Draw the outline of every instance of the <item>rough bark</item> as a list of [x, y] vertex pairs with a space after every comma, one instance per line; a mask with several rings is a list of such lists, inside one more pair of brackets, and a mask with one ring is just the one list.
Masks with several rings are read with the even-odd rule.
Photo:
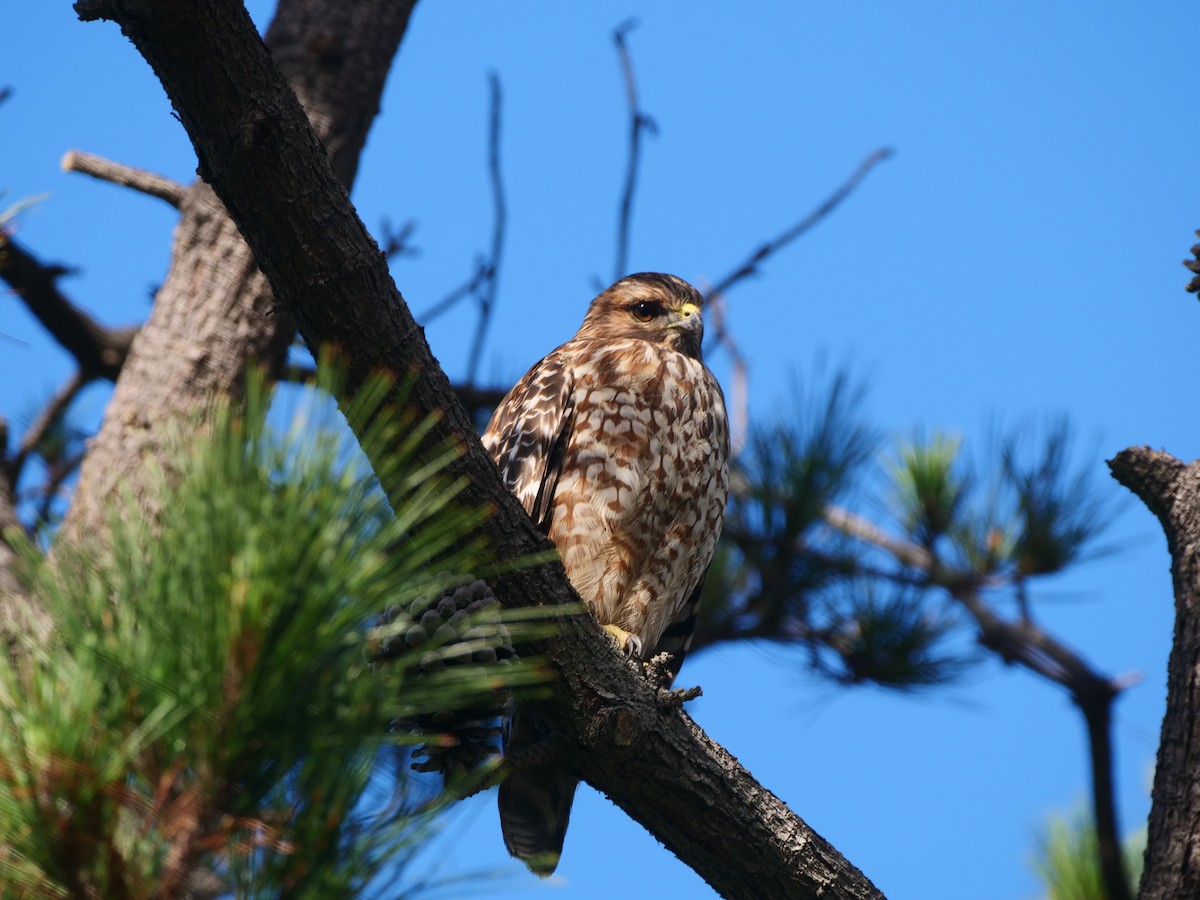
[[[106, 501], [120, 485], [138, 495], [142, 462], [154, 456], [159, 445], [161, 424], [207, 403], [214, 394], [237, 395], [247, 367], [257, 362], [281, 364], [295, 329], [288, 316], [279, 314], [267, 283], [233, 222], [207, 184], [196, 182], [182, 199], [169, 270], [148, 320], [135, 339], [100, 428], [86, 457], [62, 533], [68, 538], [99, 526]], [[307, 113], [344, 188], [352, 183], [371, 122], [377, 113], [385, 80], [416, 0], [282, 0], [264, 40]], [[179, 34], [172, 39], [185, 42], [189, 35]]]
[[[547, 543], [503, 484], [389, 275], [384, 258], [357, 217], [298, 105], [262, 48], [240, 3], [222, 0], [199, 4], [184, 0], [122, 0], [110, 3], [84, 1], [75, 5], [83, 18], [114, 18], [158, 74], [196, 148], [203, 178], [212, 184], [241, 229], [280, 301], [288, 306], [310, 347], [336, 342], [344, 352], [350, 393], [374, 369], [383, 368], [412, 375], [409, 402], [422, 410], [443, 412], [428, 441], [456, 440], [464, 450], [453, 472], [467, 477], [463, 502], [495, 510], [485, 530], [497, 555], [509, 559], [547, 548]], [[563, 617], [561, 633], [544, 648], [560, 675], [553, 700], [542, 705], [542, 713], [561, 736], [565, 761], [644, 825], [725, 897], [860, 898], [883, 896], [863, 876], [675, 708], [659, 709], [660, 695], [618, 654], [590, 616]], [[509, 606], [576, 598], [557, 561], [497, 577], [492, 587]]]
[[1136, 494], [1159, 520], [1165, 532], [1170, 556], [1176, 615], [1173, 646], [1168, 660], [1167, 699], [1155, 772], [1144, 869], [1139, 894], [1140, 900], [1169, 900], [1200, 896], [1200, 743], [1200, 531], [1200, 459], [1188, 465], [1163, 452], [1143, 447], [1124, 450], [1108, 463], [1115, 478]]

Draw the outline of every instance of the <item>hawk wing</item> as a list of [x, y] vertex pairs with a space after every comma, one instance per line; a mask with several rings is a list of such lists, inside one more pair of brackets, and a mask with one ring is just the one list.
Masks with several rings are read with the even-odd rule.
[[563, 459], [574, 421], [573, 387], [574, 381], [561, 347], [536, 365], [517, 383], [498, 407], [481, 439], [484, 446], [496, 462], [504, 480], [530, 516], [544, 533], [549, 532], [553, 510], [553, 500], [562, 472]]
[[668, 688], [678, 675], [684, 660], [692, 644], [705, 580], [703, 574], [700, 580], [674, 618], [663, 633], [650, 656], [652, 657], [664, 652], [670, 654], [671, 658], [666, 668], [670, 676]]
[[[552, 522], [555, 495], [563, 469], [563, 463], [574, 420], [574, 379], [562, 347], [539, 362], [515, 385], [497, 409], [481, 439], [500, 469], [501, 476], [539, 528], [548, 535]], [[503, 838], [510, 853], [524, 861], [536, 873], [545, 877], [554, 871], [561, 853], [573, 798], [578, 781], [570, 772], [555, 766], [543, 766], [510, 774], [500, 784], [498, 800]], [[528, 720], [529, 711], [517, 702], [505, 734], [504, 747], [506, 756], [537, 743], [541, 736], [536, 726]]]

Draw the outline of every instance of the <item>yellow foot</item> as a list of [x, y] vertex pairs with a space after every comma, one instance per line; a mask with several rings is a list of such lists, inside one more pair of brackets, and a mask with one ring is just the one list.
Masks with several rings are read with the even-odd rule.
[[632, 658], [641, 658], [642, 644], [639, 637], [615, 625], [610, 624], [602, 626], [614, 639], [625, 654]]

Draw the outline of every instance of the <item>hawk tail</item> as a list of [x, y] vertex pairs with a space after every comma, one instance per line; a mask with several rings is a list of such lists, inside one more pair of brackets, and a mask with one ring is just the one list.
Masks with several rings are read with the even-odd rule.
[[[498, 804], [503, 838], [509, 853], [523, 862], [537, 875], [545, 877], [553, 873], [560, 858], [578, 779], [560, 767], [541, 765], [508, 775], [499, 785]], [[528, 713], [516, 703], [505, 744], [506, 756], [536, 743], [540, 736]]]
[[509, 853], [523, 862], [537, 875], [545, 878], [554, 872], [561, 855], [572, 803], [578, 780], [561, 769], [551, 767], [510, 776], [500, 784], [498, 801], [503, 838]]

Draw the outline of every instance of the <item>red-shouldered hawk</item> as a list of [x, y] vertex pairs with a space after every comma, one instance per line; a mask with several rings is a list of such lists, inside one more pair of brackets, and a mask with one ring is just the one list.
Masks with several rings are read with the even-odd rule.
[[[572, 585], [627, 653], [645, 661], [664, 651], [673, 655], [672, 676], [690, 646], [702, 582], [720, 535], [728, 490], [729, 435], [722, 391], [701, 358], [703, 297], [690, 284], [669, 274], [639, 273], [621, 280], [594, 298], [576, 335], [535, 365], [501, 402], [482, 439], [510, 488], [557, 547]], [[577, 779], [570, 773], [549, 767], [513, 774], [500, 785], [499, 808], [506, 847], [539, 874], [550, 875], [560, 856]], [[519, 705], [510, 727], [507, 750], [538, 740], [536, 725], [523, 719]]]

